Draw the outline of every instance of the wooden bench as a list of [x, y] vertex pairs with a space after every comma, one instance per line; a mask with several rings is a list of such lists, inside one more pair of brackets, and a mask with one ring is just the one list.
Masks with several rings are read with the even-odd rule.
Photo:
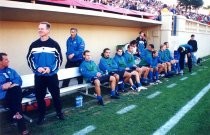
[[[60, 88], [60, 95], [62, 96], [75, 92], [79, 91], [82, 88], [85, 88], [85, 93], [81, 91], [80, 92], [83, 94], [91, 96], [93, 95], [89, 95], [88, 90], [88, 88], [92, 86], [90, 83], [83, 83], [85, 84], [81, 84], [71, 85], [69, 86], [64, 88]], [[58, 72], [58, 80], [61, 81], [65, 79], [71, 78], [69, 79], [75, 78], [81, 76], [80, 72], [78, 67], [73, 67], [75, 68], [60, 69]], [[23, 90], [26, 89], [34, 87], [34, 74], [28, 74], [26, 75], [22, 75], [21, 78], [23, 82], [21, 87]], [[22, 103], [23, 105], [30, 104], [36, 101], [36, 99], [35, 97], [31, 98], [27, 98], [26, 97], [22, 98]], [[7, 108], [3, 108], [3, 106], [0, 107], [0, 112], [8, 111], [8, 109]], [[26, 116], [23, 116], [30, 122], [32, 122], [32, 119]], [[49, 93], [45, 96], [51, 98], [51, 94]]]

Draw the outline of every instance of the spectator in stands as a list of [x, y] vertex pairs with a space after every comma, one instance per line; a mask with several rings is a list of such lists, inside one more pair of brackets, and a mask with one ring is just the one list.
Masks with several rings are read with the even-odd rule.
[[[121, 82], [129, 82], [129, 80], [131, 76], [132, 75], [127, 72], [123, 71], [118, 71], [118, 66], [116, 62], [115, 62], [113, 58], [110, 58], [110, 53], [111, 53], [109, 48], [105, 48], [102, 53], [101, 56], [102, 56], [100, 60], [99, 65], [100, 70], [104, 71], [103, 72], [103, 73], [111, 75], [115, 77], [116, 79], [116, 84], [118, 84], [119, 80]], [[122, 84], [116, 85], [115, 92], [115, 93], [113, 92], [112, 91], [111, 96], [115, 97], [116, 94], [118, 97], [118, 89], [122, 87], [123, 83], [120, 83]]]
[[188, 65], [189, 72], [193, 71], [192, 70], [192, 62], [191, 53], [193, 49], [191, 48], [193, 47], [187, 44], [183, 44], [185, 45], [180, 45], [178, 48], [178, 52], [180, 53], [180, 57], [179, 61], [180, 67], [180, 74], [181, 74], [185, 73], [183, 72], [185, 61], [185, 55], [187, 55]]
[[62, 56], [60, 47], [58, 43], [51, 38], [49, 36], [51, 24], [47, 22], [40, 22], [39, 26], [38, 27], [38, 33], [40, 37], [40, 38], [33, 42], [30, 46], [28, 51], [27, 58], [28, 64], [31, 69], [35, 75], [35, 95], [37, 100], [38, 106], [39, 117], [37, 123], [39, 125], [43, 124], [45, 120], [45, 116], [46, 108], [44, 97], [45, 98], [47, 87], [51, 94], [56, 111], [57, 115], [56, 115], [60, 120], [64, 120], [64, 116], [62, 112], [62, 108], [60, 98], [60, 94], [58, 77], [57, 75], [58, 69], [62, 62]]
[[[79, 67], [83, 60], [83, 58], [82, 54], [84, 51], [85, 45], [84, 40], [76, 33], [78, 32], [77, 28], [71, 28], [70, 31], [71, 36], [68, 38], [66, 46], [67, 48], [66, 56], [67, 58], [67, 62], [65, 66], [65, 68], [78, 67]], [[70, 79], [65, 79], [63, 82], [62, 87], [67, 87], [69, 85]], [[82, 84], [83, 82], [83, 77], [81, 76], [79, 77], [77, 77], [78, 83], [78, 84]]]
[[19, 75], [14, 69], [10, 68], [9, 67], [9, 60], [6, 53], [0, 53], [0, 100], [2, 100], [3, 104], [10, 109], [10, 118], [16, 121], [17, 123], [18, 128], [19, 132], [21, 132], [22, 135], [28, 135], [29, 133], [27, 129], [25, 124], [24, 119], [22, 112], [22, 104], [21, 106], [22, 98], [22, 91], [21, 87], [22, 83], [21, 77]]
[[134, 64], [131, 68], [129, 67], [128, 66], [125, 59], [123, 55], [123, 51], [122, 48], [118, 48], [116, 53], [114, 59], [118, 66], [118, 71], [125, 71], [131, 73], [132, 76], [135, 76], [135, 82], [137, 82], [137, 88], [136, 85], [133, 84], [132, 78], [131, 77], [129, 81], [131, 85], [131, 89], [133, 90], [137, 90], [139, 93], [142, 89], [146, 89], [148, 88], [143, 87], [140, 81], [141, 76], [142, 75], [137, 72], [138, 67], [134, 67], [133, 68]]
[[188, 42], [189, 45], [192, 46], [192, 54], [191, 52], [192, 56], [191, 55], [192, 59], [192, 64], [197, 65], [196, 62], [197, 64], [196, 56], [195, 58], [195, 53], [196, 53], [198, 49], [197, 45], [197, 41], [195, 39], [195, 35], [193, 34], [192, 33], [191, 38]]
[[161, 10], [161, 14], [168, 13], [169, 13], [168, 7], [167, 4], [164, 4]]
[[[111, 87], [111, 91], [114, 93], [116, 84], [116, 80], [114, 76], [110, 75], [103, 74], [103, 73], [99, 68], [94, 61], [91, 60], [91, 54], [89, 50], [85, 50], [83, 53], [83, 56], [85, 60], [81, 63], [80, 67], [80, 71], [83, 76], [87, 82], [88, 82], [92, 83], [95, 87], [95, 91], [97, 95], [98, 104], [103, 106], [104, 105], [103, 100], [101, 95], [101, 91], [100, 87], [101, 83], [108, 82], [110, 82]], [[111, 97], [111, 98], [115, 98], [115, 95], [113, 94]]]

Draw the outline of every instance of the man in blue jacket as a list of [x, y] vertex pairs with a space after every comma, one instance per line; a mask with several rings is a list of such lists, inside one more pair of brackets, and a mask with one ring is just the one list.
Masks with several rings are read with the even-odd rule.
[[32, 43], [29, 48], [28, 55], [27, 53], [27, 58], [28, 64], [31, 69], [35, 75], [35, 94], [37, 101], [38, 105], [39, 117], [37, 123], [39, 125], [43, 124], [45, 119], [45, 117], [46, 107], [44, 98], [45, 98], [47, 87], [51, 94], [56, 111], [57, 115], [56, 115], [60, 120], [64, 120], [64, 116], [63, 116], [61, 103], [60, 98], [60, 94], [59, 83], [57, 73], [60, 66], [62, 62], [62, 56], [60, 47], [58, 43], [51, 38], [49, 36], [50, 31], [50, 27], [51, 25], [47, 22], [40, 22], [39, 26], [38, 27], [38, 31], [40, 38]]
[[[68, 38], [66, 46], [67, 48], [66, 56], [67, 58], [67, 62], [65, 66], [65, 68], [78, 67], [79, 67], [83, 60], [83, 56], [82, 55], [84, 51], [85, 45], [84, 41], [83, 40], [77, 33], [77, 28], [71, 28], [70, 31], [71, 36]], [[62, 87], [67, 87], [69, 85], [70, 79], [65, 79], [63, 82]], [[78, 84], [82, 84], [83, 83], [83, 79], [81, 75], [80, 77], [77, 77], [78, 83]]]
[[0, 53], [0, 98], [10, 110], [10, 117], [16, 121], [18, 126], [19, 131], [24, 135], [29, 134], [28, 130], [27, 130], [25, 125], [23, 116], [22, 111], [22, 104], [21, 106], [22, 98], [22, 90], [21, 88], [22, 82], [21, 78], [15, 70], [8, 67], [9, 65], [9, 60], [6, 53]]
[[[104, 52], [100, 55], [102, 56], [100, 60], [99, 65], [100, 70], [102, 70], [104, 74], [105, 73], [107, 72], [109, 75], [113, 75], [116, 79], [116, 84], [118, 84], [119, 81], [128, 82], [129, 82], [131, 75], [131, 74], [125, 71], [118, 71], [118, 66], [116, 62], [115, 62], [113, 58], [110, 58], [110, 53], [111, 53], [109, 48], [106, 48], [102, 51]], [[118, 94], [117, 91], [118, 93], [118, 88], [120, 87], [120, 83], [118, 87], [118, 85], [116, 85], [115, 91], [116, 89], [116, 94]]]
[[180, 73], [183, 74], [184, 65], [185, 59], [185, 55], [187, 55], [188, 65], [189, 72], [193, 71], [192, 70], [192, 63], [191, 52], [193, 51], [192, 46], [191, 46], [187, 44], [182, 44], [184, 45], [180, 45], [178, 49], [178, 51], [180, 54], [179, 64], [180, 66]]
[[87, 82], [91, 82], [94, 86], [95, 84], [95, 91], [97, 95], [98, 104], [100, 105], [104, 105], [103, 100], [101, 95], [101, 91], [100, 87], [101, 83], [108, 82], [110, 82], [111, 88], [111, 92], [111, 98], [118, 98], [118, 97], [114, 95], [116, 94], [112, 94], [113, 93], [115, 92], [116, 80], [114, 76], [110, 75], [103, 74], [103, 73], [99, 68], [94, 61], [91, 60], [91, 55], [89, 50], [85, 50], [83, 53], [83, 56], [85, 60], [81, 63], [80, 68], [80, 72]]

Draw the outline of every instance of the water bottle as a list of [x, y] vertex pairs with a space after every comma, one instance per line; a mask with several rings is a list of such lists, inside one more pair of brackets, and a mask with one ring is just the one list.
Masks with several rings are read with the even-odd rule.
[[76, 100], [75, 103], [76, 103], [76, 107], [82, 107], [83, 103], [83, 97], [81, 96], [77, 96], [75, 100]]

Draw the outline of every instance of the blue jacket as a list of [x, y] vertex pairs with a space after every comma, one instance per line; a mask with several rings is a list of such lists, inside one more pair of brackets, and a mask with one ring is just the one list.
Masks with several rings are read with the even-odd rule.
[[156, 68], [158, 66], [159, 60], [159, 56], [155, 57], [154, 56], [151, 60], [150, 65], [152, 68]]
[[169, 49], [167, 49], [163, 52], [165, 53], [165, 58], [167, 62], [168, 60], [168, 62], [174, 59], [172, 58], [174, 57], [172, 57]]
[[150, 50], [146, 49], [144, 51], [143, 59], [142, 57], [140, 64], [139, 62], [140, 67], [141, 66], [149, 66], [151, 63], [152, 56], [152, 52]]
[[[79, 61], [83, 59], [83, 54], [85, 46], [85, 44], [82, 38], [78, 35], [77, 34], [73, 40], [70, 36], [68, 39], [66, 44], [67, 50], [66, 54], [67, 58], [67, 60], [74, 62], [75, 61]], [[68, 57], [70, 54], [74, 54], [74, 57], [72, 59], [68, 59]]]
[[[62, 63], [62, 57], [61, 50], [59, 44], [55, 41], [52, 39], [50, 38], [46, 41], [42, 41], [39, 39], [35, 41], [30, 45], [29, 50], [27, 56], [27, 58], [28, 64], [31, 69], [36, 75], [43, 76], [51, 76], [57, 73], [58, 69]], [[44, 74], [44, 75], [38, 72], [37, 69], [40, 67], [49, 67], [50, 69], [50, 73], [48, 74]]]
[[135, 62], [135, 58], [134, 58], [133, 54], [132, 54], [127, 51], [126, 51], [124, 55], [125, 61], [127, 65], [127, 67], [131, 68], [132, 67], [136, 66]]
[[5, 98], [6, 92], [7, 91], [3, 90], [1, 86], [5, 83], [7, 82], [11, 82], [15, 84], [18, 84], [20, 87], [22, 84], [22, 80], [18, 73], [14, 70], [10, 68], [6, 68], [4, 69], [0, 69], [0, 99], [1, 99]]
[[92, 61], [88, 61], [84, 60], [81, 64], [79, 68], [80, 72], [85, 79], [85, 80], [89, 82], [92, 80], [90, 79], [96, 76], [98, 72], [101, 72], [102, 73], [99, 68], [94, 61], [90, 60]]
[[100, 70], [102, 70], [104, 74], [105, 72], [106, 74], [106, 69], [108, 72], [117, 71], [118, 71], [118, 66], [116, 62], [115, 63], [114, 59], [110, 58], [106, 58], [102, 57], [100, 60], [99, 65]]
[[144, 41], [140, 40], [138, 44], [138, 51], [141, 59], [142, 58], [144, 57], [144, 53], [145, 47]]
[[121, 55], [116, 54], [114, 58], [114, 59], [118, 66], [118, 70], [121, 71], [125, 70], [125, 69], [127, 66], [125, 59], [123, 55], [119, 56]]
[[159, 50], [158, 53], [158, 55], [160, 59], [160, 63], [163, 63], [168, 62], [166, 55], [166, 52], [165, 51]]
[[184, 47], [185, 48], [184, 53], [191, 53], [193, 50], [192, 46], [191, 46], [188, 44], [184, 44], [179, 46], [180, 47]]

